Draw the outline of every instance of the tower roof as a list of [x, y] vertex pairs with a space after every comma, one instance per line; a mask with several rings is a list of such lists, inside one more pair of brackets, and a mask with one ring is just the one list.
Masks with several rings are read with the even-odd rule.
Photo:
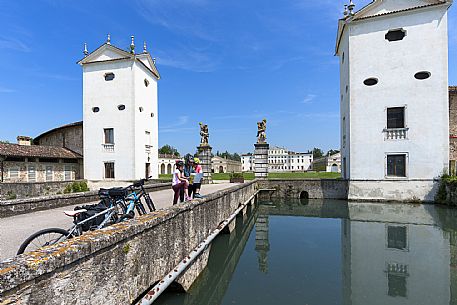
[[453, 0], [373, 0], [373, 1], [352, 15], [348, 15], [339, 20], [337, 37], [335, 51], [337, 55], [342, 35], [347, 24], [354, 22], [371, 18], [380, 17], [400, 13], [437, 6], [446, 6], [448, 7], [452, 4]]
[[138, 62], [148, 70], [158, 79], [160, 79], [160, 75], [155, 64], [155, 62], [151, 57], [150, 53], [146, 51], [138, 54], [131, 52], [126, 51], [111, 44], [110, 40], [100, 46], [95, 50], [89, 53], [82, 59], [77, 62], [81, 66], [88, 64], [126, 60], [133, 60]]

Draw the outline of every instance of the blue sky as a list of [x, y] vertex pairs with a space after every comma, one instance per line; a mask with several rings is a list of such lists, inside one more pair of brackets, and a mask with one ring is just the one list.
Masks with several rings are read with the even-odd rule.
[[[285, 0], [271, 1], [259, 0], [241, 1], [197, 0], [65, 1], [61, 0], [9, 1], [0, 0], [0, 91], [1, 117], [0, 139], [14, 141], [17, 135], [36, 136], [45, 130], [82, 119], [82, 72], [76, 61], [82, 57], [83, 43], [88, 42], [89, 51], [93, 50], [105, 41], [107, 33], [111, 33], [111, 43], [127, 50], [132, 33], [139, 49], [145, 39], [163, 77], [159, 83], [159, 145], [170, 144], [178, 148], [181, 153], [193, 152], [199, 141], [199, 121], [207, 122], [210, 130], [210, 142], [214, 150], [244, 153], [252, 150], [256, 132], [256, 122], [264, 117], [268, 120], [267, 136], [270, 144], [283, 146], [302, 152], [317, 146], [326, 150], [339, 147], [339, 79], [338, 60], [333, 55], [337, 23], [345, 0]], [[457, 10], [455, 6], [449, 11], [450, 47], [450, 84], [457, 84], [457, 30]], [[359, 9], [370, 1], [354, 1]]]

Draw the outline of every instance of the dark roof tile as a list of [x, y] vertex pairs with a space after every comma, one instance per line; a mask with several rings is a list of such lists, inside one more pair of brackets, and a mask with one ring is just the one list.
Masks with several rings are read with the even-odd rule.
[[21, 157], [55, 158], [72, 159], [78, 159], [82, 158], [82, 156], [65, 148], [52, 146], [30, 145], [22, 145], [6, 143], [0, 143], [0, 156]]

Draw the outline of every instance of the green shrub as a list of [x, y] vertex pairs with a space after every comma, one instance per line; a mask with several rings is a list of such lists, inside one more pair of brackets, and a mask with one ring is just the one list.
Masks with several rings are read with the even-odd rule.
[[244, 178], [243, 173], [231, 173], [230, 176], [230, 178]]
[[8, 191], [6, 195], [7, 195], [7, 200], [12, 200], [17, 199], [17, 195], [11, 191]]
[[76, 181], [72, 183], [67, 185], [63, 191], [64, 194], [82, 192], [89, 191], [89, 189], [86, 181]]

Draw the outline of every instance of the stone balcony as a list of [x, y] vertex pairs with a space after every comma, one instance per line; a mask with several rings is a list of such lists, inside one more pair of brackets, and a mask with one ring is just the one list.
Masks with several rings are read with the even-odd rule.
[[407, 139], [407, 133], [409, 129], [410, 128], [389, 128], [383, 130], [385, 140], [400, 140]]
[[103, 153], [104, 152], [114, 152], [114, 144], [112, 144], [104, 143], [106, 144], [102, 144]]

